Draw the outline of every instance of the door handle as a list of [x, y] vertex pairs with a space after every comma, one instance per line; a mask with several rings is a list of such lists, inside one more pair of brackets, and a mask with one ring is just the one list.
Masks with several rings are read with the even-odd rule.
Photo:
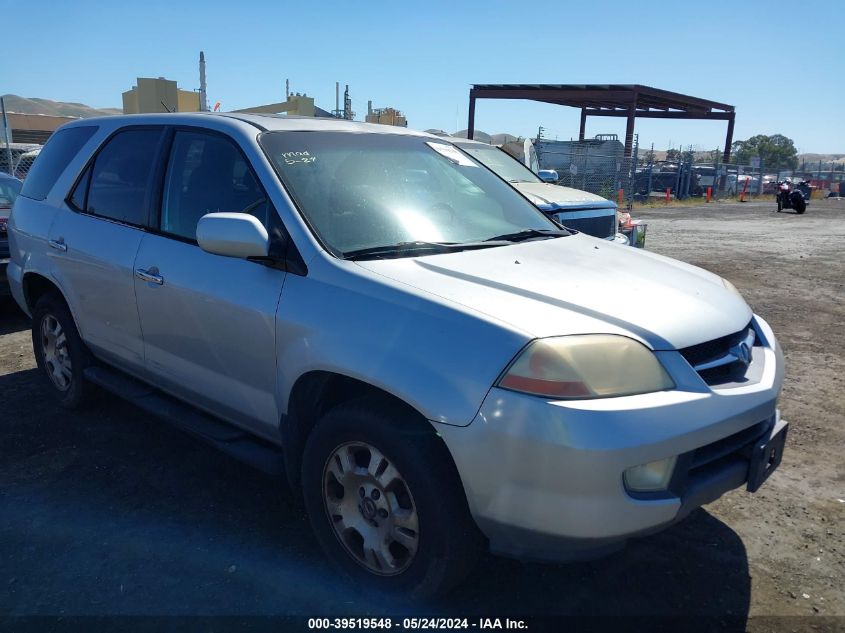
[[69, 249], [64, 241], [64, 238], [60, 238], [57, 240], [49, 240], [48, 243], [50, 247], [57, 250], [61, 252], [65, 252]]
[[157, 285], [164, 285], [164, 280], [162, 276], [158, 274], [156, 269], [147, 270], [139, 268], [135, 270], [135, 276], [139, 279], [143, 281], [153, 283]]

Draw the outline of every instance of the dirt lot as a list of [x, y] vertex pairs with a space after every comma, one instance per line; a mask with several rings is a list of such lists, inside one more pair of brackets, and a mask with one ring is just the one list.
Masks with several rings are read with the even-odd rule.
[[726, 629], [830, 630], [845, 627], [845, 379], [845, 200], [814, 201], [806, 216], [773, 213], [771, 202], [649, 210], [638, 214], [649, 223], [647, 248], [715, 271], [733, 281], [756, 310], [771, 322], [786, 352], [787, 376], [780, 407], [792, 426], [782, 466], [755, 496], [736, 490], [663, 533], [631, 543], [625, 551], [598, 562], [567, 565], [528, 564], [489, 558], [466, 584], [446, 600], [423, 606], [402, 604], [359, 593], [341, 582], [319, 553], [300, 511], [289, 505], [274, 482], [107, 395], [83, 412], [65, 413], [50, 401], [34, 368], [27, 320], [7, 301], [0, 308], [0, 615], [230, 614], [335, 615], [389, 614], [440, 615], [708, 615]]

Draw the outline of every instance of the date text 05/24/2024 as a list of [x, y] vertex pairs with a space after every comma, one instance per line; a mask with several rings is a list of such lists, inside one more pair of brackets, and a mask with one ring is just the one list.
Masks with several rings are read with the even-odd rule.
[[448, 629], [481, 630], [523, 630], [529, 628], [524, 620], [505, 618], [479, 618], [475, 619], [461, 618], [406, 618], [394, 620], [390, 618], [308, 618], [308, 628], [312, 630], [344, 630], [377, 629], [420, 630], [444, 630]]

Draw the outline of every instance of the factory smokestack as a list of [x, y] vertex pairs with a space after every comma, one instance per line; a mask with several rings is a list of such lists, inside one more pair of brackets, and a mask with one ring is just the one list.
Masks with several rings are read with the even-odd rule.
[[203, 50], [200, 52], [199, 63], [200, 82], [199, 97], [200, 101], [199, 108], [203, 113], [208, 111], [206, 78], [206, 64]]

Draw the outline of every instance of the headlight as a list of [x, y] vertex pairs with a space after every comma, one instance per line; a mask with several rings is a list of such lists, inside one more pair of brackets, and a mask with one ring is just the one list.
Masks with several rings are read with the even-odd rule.
[[637, 341], [619, 335], [576, 335], [536, 340], [528, 345], [514, 361], [497, 384], [504, 388], [529, 394], [558, 399], [580, 399], [631, 395], [672, 389], [675, 385], [653, 353]]

